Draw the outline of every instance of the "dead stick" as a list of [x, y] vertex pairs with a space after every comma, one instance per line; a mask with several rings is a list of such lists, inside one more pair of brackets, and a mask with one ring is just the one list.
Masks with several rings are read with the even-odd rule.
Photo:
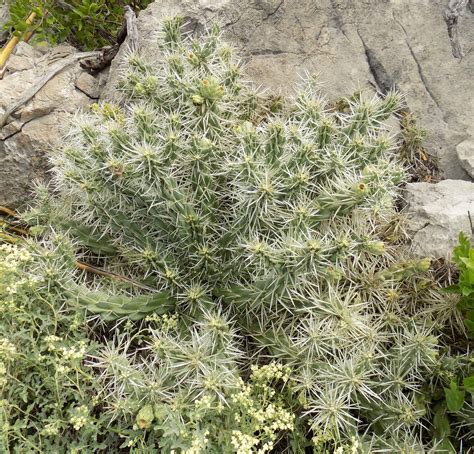
[[464, 55], [461, 41], [459, 35], [458, 24], [459, 20], [463, 15], [469, 0], [450, 0], [448, 5], [444, 13], [444, 18], [447, 25], [448, 30], [448, 34], [451, 42], [453, 57], [461, 59]]
[[77, 53], [67, 57], [58, 62], [50, 71], [39, 79], [34, 85], [29, 88], [21, 98], [0, 117], [0, 130], [6, 124], [9, 116], [35, 96], [42, 87], [50, 80], [68, 66], [82, 59], [96, 56], [101, 53], [97, 50], [92, 52], [87, 52]]
[[18, 219], [19, 217], [19, 216], [15, 211], [3, 206], [0, 206], [0, 213], [3, 213], [7, 215]]
[[37, 25], [31, 30], [26, 32], [23, 37], [23, 41], [26, 43], [30, 42], [29, 41], [36, 31], [42, 24], [45, 18], [49, 15], [49, 11], [47, 10], [45, 10], [41, 19], [40, 23]]
[[153, 288], [129, 278], [115, 273], [103, 270], [79, 261], [76, 262], [76, 267], [79, 269], [96, 274], [112, 278], [113, 279], [118, 280], [129, 283], [140, 288], [151, 291], [157, 291]]
[[6, 229], [11, 231], [21, 236], [25, 236], [29, 234], [29, 233], [27, 230], [23, 229], [20, 227], [16, 227], [7, 222], [0, 219], [0, 227], [6, 228]]
[[135, 52], [139, 50], [139, 35], [138, 31], [136, 14], [131, 7], [127, 5], [124, 7], [125, 11], [124, 17], [126, 22], [128, 43], [131, 51]]
[[19, 241], [19, 237], [12, 236], [0, 231], [0, 240], [7, 242], [7, 243], [14, 244]]

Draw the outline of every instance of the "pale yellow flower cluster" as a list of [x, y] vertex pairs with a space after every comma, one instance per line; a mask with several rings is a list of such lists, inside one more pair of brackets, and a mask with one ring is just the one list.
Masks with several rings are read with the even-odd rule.
[[59, 433], [59, 429], [57, 423], [49, 423], [44, 426], [45, 427], [41, 430], [41, 434], [45, 436], [55, 436]]
[[[19, 288], [28, 283], [28, 279], [22, 278], [18, 278], [17, 272], [22, 264], [26, 263], [31, 259], [31, 255], [25, 248], [21, 248], [14, 245], [2, 244], [0, 247], [0, 276], [2, 276], [2, 285], [0, 290], [10, 296], [15, 295], [18, 291]], [[2, 301], [1, 304], [7, 306], [2, 309], [15, 308], [7, 301]]]
[[78, 360], [82, 360], [86, 354], [87, 346], [85, 341], [80, 341], [77, 346], [78, 347], [68, 347], [70, 348], [62, 347], [60, 351], [64, 360], [69, 361]]
[[205, 395], [199, 399], [198, 398], [195, 402], [195, 407], [198, 409], [208, 409], [212, 408], [213, 403], [214, 399], [209, 395]]
[[254, 454], [254, 447], [259, 443], [259, 439], [253, 436], [247, 434], [243, 434], [241, 431], [233, 430], [232, 435], [231, 442], [236, 451], [236, 454]]
[[88, 423], [88, 416], [89, 412], [87, 407], [85, 405], [81, 405], [75, 409], [75, 415], [71, 416], [69, 421], [74, 428], [74, 429], [78, 431]]
[[178, 324], [178, 315], [176, 314], [168, 315], [170, 314], [165, 314], [159, 315], [155, 313], [145, 316], [145, 321], [149, 323], [154, 323], [160, 327], [161, 331], [166, 332], [172, 331], [176, 329]]
[[6, 385], [7, 383], [7, 376], [6, 378], [7, 373], [7, 369], [5, 363], [2, 361], [0, 361], [0, 388]]
[[251, 365], [252, 377], [251, 377], [253, 381], [264, 382], [270, 382], [276, 380], [288, 381], [291, 371], [290, 367], [278, 363], [273, 362], [267, 365], [261, 366]]
[[357, 440], [353, 439], [351, 444], [338, 447], [334, 452], [334, 454], [357, 454], [359, 451], [359, 447], [360, 443]]
[[5, 271], [10, 270], [15, 270], [21, 262], [22, 263], [26, 262], [31, 259], [31, 255], [26, 249], [18, 247], [14, 245], [6, 244], [2, 244], [0, 247], [0, 269]]
[[[280, 431], [290, 431], [294, 430], [295, 415], [277, 404], [267, 401], [275, 395], [276, 391], [268, 384], [277, 380], [288, 381], [290, 374], [290, 368], [276, 363], [272, 363], [261, 367], [253, 366], [251, 379], [253, 383], [245, 384], [241, 379], [239, 383], [240, 391], [232, 397], [233, 402], [243, 409], [246, 419], [252, 420], [252, 426], [244, 433], [238, 430], [233, 430], [231, 442], [238, 454], [264, 454], [271, 451]], [[233, 416], [238, 424], [242, 418], [238, 413]], [[250, 434], [259, 433], [258, 438]], [[256, 385], [258, 390], [256, 398], [255, 394]]]
[[183, 454], [202, 454], [204, 453], [208, 443], [208, 437], [210, 432], [207, 430], [200, 436], [193, 435], [193, 436], [190, 449], [184, 451]]
[[58, 374], [63, 375], [67, 373], [71, 370], [71, 363], [76, 361], [81, 361], [87, 353], [87, 343], [84, 341], [80, 341], [77, 345], [66, 347], [57, 345], [58, 343], [63, 341], [63, 338], [55, 335], [49, 335], [44, 338], [49, 352], [55, 352], [59, 355], [61, 362], [57, 363], [56, 368]]
[[19, 308], [17, 308], [15, 300], [12, 298], [8, 298], [4, 299], [0, 299], [0, 312], [6, 313], [9, 312], [14, 312]]
[[0, 341], [0, 386], [3, 386], [7, 384], [7, 363], [13, 361], [16, 355], [16, 348], [14, 344], [5, 338], [1, 338]]
[[15, 357], [17, 352], [15, 345], [6, 338], [0, 338], [0, 359], [6, 362], [8, 361], [12, 361]]
[[[312, 441], [315, 448], [318, 452], [326, 452], [325, 446], [328, 443], [334, 442], [334, 438], [329, 431], [321, 431], [314, 434]], [[360, 451], [360, 442], [354, 437], [352, 437], [352, 441], [337, 447], [333, 452], [333, 454], [357, 454], [362, 451]]]
[[317, 431], [319, 432], [314, 431], [314, 434], [312, 438], [312, 442], [315, 448], [319, 448], [322, 450], [326, 442], [327, 443], [333, 441], [333, 438], [329, 431]]
[[55, 344], [63, 340], [62, 338], [54, 335], [49, 335], [44, 337], [44, 339], [48, 347], [48, 351], [56, 351], [57, 348]]

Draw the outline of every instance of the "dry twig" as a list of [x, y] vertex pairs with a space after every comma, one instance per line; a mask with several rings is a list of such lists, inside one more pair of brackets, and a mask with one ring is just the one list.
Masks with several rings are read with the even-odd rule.
[[42, 87], [50, 80], [68, 66], [79, 60], [92, 57], [101, 53], [98, 51], [94, 51], [90, 52], [84, 52], [73, 54], [56, 63], [49, 72], [43, 76], [25, 92], [23, 96], [0, 117], [0, 128], [3, 128], [7, 122], [9, 116], [35, 96]]
[[447, 8], [444, 13], [444, 18], [447, 25], [448, 30], [448, 34], [451, 41], [452, 49], [453, 56], [460, 59], [464, 57], [464, 54], [461, 41], [459, 35], [458, 24], [459, 20], [463, 15], [469, 0], [450, 0]]

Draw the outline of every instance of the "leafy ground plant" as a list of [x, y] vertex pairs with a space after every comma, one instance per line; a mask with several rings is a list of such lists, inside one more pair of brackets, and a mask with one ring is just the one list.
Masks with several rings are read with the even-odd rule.
[[453, 252], [453, 261], [458, 267], [460, 273], [458, 283], [450, 287], [446, 290], [460, 295], [458, 306], [459, 310], [465, 315], [464, 322], [472, 338], [474, 335], [474, 251], [468, 238], [462, 231], [459, 236], [459, 243]]
[[[122, 100], [117, 105], [101, 104], [77, 116], [62, 148], [52, 155], [54, 180], [51, 188], [38, 188], [37, 206], [24, 216], [44, 245], [36, 257], [39, 269], [46, 270], [59, 302], [95, 316], [94, 337], [98, 344], [87, 360], [101, 412], [112, 431], [122, 438], [122, 448], [137, 452], [196, 453], [337, 452], [425, 452], [444, 445], [456, 450], [472, 442], [472, 406], [466, 403], [464, 416], [449, 428], [435, 407], [437, 390], [448, 386], [454, 373], [472, 360], [464, 350], [454, 349], [455, 339], [465, 336], [462, 315], [452, 296], [441, 292], [429, 273], [430, 260], [410, 257], [405, 246], [402, 225], [394, 203], [406, 173], [384, 121], [397, 112], [401, 96], [393, 91], [382, 97], [357, 93], [330, 107], [313, 77], [306, 77], [292, 99], [271, 104], [243, 80], [231, 48], [221, 41], [218, 26], [199, 39], [182, 38], [180, 18], [164, 22], [159, 59], [151, 62], [130, 54], [120, 85]], [[47, 266], [52, 242], [63, 247], [66, 262]], [[82, 274], [74, 266], [78, 258], [104, 271], [94, 277]]]
[[[21, 36], [26, 32], [34, 30], [36, 40], [49, 42], [55, 44], [65, 41], [81, 49], [95, 49], [112, 44], [115, 40], [116, 34], [123, 22], [124, 6], [129, 5], [137, 12], [149, 4], [151, 0], [137, 0], [132, 2], [120, 0], [74, 0], [70, 1], [54, 0], [12, 0], [9, 2], [10, 20], [4, 25], [7, 30], [12, 29]], [[36, 19], [32, 26], [25, 21], [31, 12], [36, 12]]]
[[84, 367], [83, 358], [94, 351], [93, 345], [87, 335], [83, 315], [69, 311], [63, 305], [62, 289], [56, 287], [50, 276], [51, 270], [71, 266], [64, 257], [71, 257], [64, 250], [64, 243], [48, 246], [48, 254], [41, 260], [45, 268], [38, 268], [35, 256], [36, 247], [22, 247], [4, 244], [0, 246], [0, 386], [2, 399], [0, 403], [0, 419], [2, 429], [0, 435], [0, 451], [4, 453], [15, 452], [29, 453], [40, 452], [91, 452], [102, 446], [98, 441], [100, 429], [91, 415], [96, 401], [92, 398], [94, 382], [90, 370]]
[[[435, 437], [440, 441], [437, 449], [443, 449], [447, 452], [456, 452], [451, 440], [453, 436], [461, 426], [473, 430], [474, 414], [472, 406], [474, 393], [474, 363], [472, 355], [458, 355], [456, 359], [447, 357], [440, 363], [437, 384], [430, 392], [430, 399], [434, 414]], [[458, 283], [442, 289], [448, 293], [453, 293], [458, 295], [457, 307], [463, 318], [468, 337], [472, 338], [474, 325], [473, 320], [474, 298], [474, 252], [466, 235], [462, 231], [459, 236], [459, 243], [453, 250], [453, 261], [459, 268]], [[464, 350], [469, 350], [469, 343], [467, 348], [462, 348], [462, 343], [468, 340], [460, 336], [451, 349], [460, 352]]]

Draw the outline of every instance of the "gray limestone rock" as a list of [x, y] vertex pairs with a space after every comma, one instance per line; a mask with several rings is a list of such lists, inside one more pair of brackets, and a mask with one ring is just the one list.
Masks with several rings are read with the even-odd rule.
[[47, 158], [47, 151], [56, 144], [61, 135], [60, 127], [68, 113], [56, 111], [39, 117], [17, 126], [18, 131], [0, 143], [0, 187], [0, 204], [15, 208], [20, 205], [24, 206], [29, 203], [31, 195], [30, 191], [34, 184], [35, 180], [47, 180], [48, 163]]
[[[95, 97], [83, 90], [77, 88], [76, 83], [84, 74], [78, 63], [68, 67], [54, 77], [25, 105], [11, 115], [8, 122], [0, 131], [0, 204], [15, 208], [28, 203], [34, 179], [48, 179], [47, 168], [47, 152], [61, 140], [62, 133], [60, 125], [64, 125], [67, 119], [78, 109], [87, 107], [98, 95], [96, 90]], [[0, 114], [4, 112], [20, 98], [26, 90], [45, 74], [54, 62], [76, 51], [71, 46], [60, 46], [51, 49], [45, 54], [22, 42], [15, 52], [16, 59], [8, 63], [10, 69], [0, 81]], [[88, 79], [89, 89], [94, 84]]]
[[413, 250], [417, 255], [450, 258], [453, 248], [457, 243], [459, 233], [463, 231], [468, 237], [473, 235], [470, 216], [474, 222], [474, 183], [466, 181], [454, 180], [445, 180], [436, 184], [424, 183], [414, 183], [408, 184], [405, 191], [407, 227], [412, 239]]
[[470, 175], [473, 180], [474, 178], [474, 139], [466, 140], [457, 145], [456, 149], [458, 157], [462, 166], [466, 172]]
[[81, 72], [77, 78], [75, 82], [75, 87], [79, 90], [85, 94], [90, 98], [94, 99], [98, 99], [100, 95], [102, 86], [101, 85], [97, 78], [86, 72]]

